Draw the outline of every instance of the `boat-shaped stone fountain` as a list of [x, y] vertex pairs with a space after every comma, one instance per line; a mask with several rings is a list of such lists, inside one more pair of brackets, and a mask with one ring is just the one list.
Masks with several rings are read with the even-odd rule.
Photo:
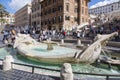
[[31, 35], [21, 34], [17, 34], [16, 39], [14, 44], [14, 48], [16, 48], [19, 54], [21, 54], [23, 56], [34, 59], [34, 60], [38, 60], [46, 62], [59, 63], [69, 62], [70, 63], [74, 62], [81, 63], [79, 62], [90, 63], [94, 63], [94, 61], [96, 61], [100, 55], [103, 45], [104, 47], [105, 45], [109, 39], [118, 34], [119, 33], [115, 32], [114, 33], [103, 35], [99, 35], [97, 36], [95, 41], [90, 46], [83, 50], [80, 50], [68, 48], [57, 45], [50, 44], [52, 43], [49, 41], [46, 43], [42, 43], [38, 42], [31, 37], [29, 36]]

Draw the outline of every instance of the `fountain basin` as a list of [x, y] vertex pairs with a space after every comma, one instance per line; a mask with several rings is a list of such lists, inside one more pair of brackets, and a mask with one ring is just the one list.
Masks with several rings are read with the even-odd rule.
[[35, 60], [47, 62], [50, 62], [57, 63], [55, 62], [59, 63], [70, 62], [72, 62], [70, 63], [75, 62], [74, 58], [73, 58], [75, 54], [78, 50], [77, 49], [73, 49], [59, 46], [52, 46], [55, 48], [52, 50], [47, 50], [47, 45], [45, 44], [41, 44], [43, 45], [34, 45], [36, 46], [32, 45], [22, 45], [18, 47], [17, 48], [18, 53], [22, 55], [23, 56], [34, 59]]
[[[47, 63], [44, 61], [45, 62], [37, 61], [33, 60], [33, 57], [31, 60], [28, 56], [27, 58], [22, 56], [16, 53], [18, 52], [16, 52], [17, 50], [12, 48], [8, 48], [4, 47], [6, 48], [0, 48], [0, 59], [5, 59], [3, 58], [7, 55], [12, 55], [14, 59], [15, 62], [24, 64], [33, 65], [46, 68], [51, 69], [55, 69], [60, 70], [61, 68], [61, 64], [56, 64], [58, 63], [54, 64], [53, 62], [51, 63]], [[80, 72], [87, 73], [91, 73], [104, 74], [102, 73], [107, 74], [115, 74], [117, 72], [118, 72], [117, 74], [119, 74], [119, 71], [115, 66], [112, 66], [112, 68], [115, 72], [116, 71], [115, 73], [110, 70], [106, 68], [108, 68], [107, 64], [102, 64], [102, 63], [97, 66], [99, 67], [96, 67], [93, 65], [88, 64], [84, 63], [72, 63], [72, 68], [74, 72]], [[57, 73], [57, 72], [46, 70], [40, 69], [42, 70], [37, 70], [37, 72], [39, 72], [43, 71], [43, 73], [48, 72], [53, 75], [56, 75]], [[85, 76], [81, 75], [74, 75], [77, 77], [86, 77], [86, 74]], [[29, 69], [25, 67], [24, 67], [25, 70]], [[29, 68], [30, 70], [32, 69], [30, 68]], [[20, 69], [19, 67], [18, 69]]]
[[[13, 47], [18, 49], [19, 54], [20, 54], [27, 57], [33, 58], [37, 60], [52, 62], [79, 62], [90, 63], [90, 64], [95, 62], [99, 57], [100, 54], [102, 50], [102, 47], [106, 45], [108, 39], [118, 34], [116, 33], [118, 32], [116, 32], [106, 35], [100, 35], [96, 36], [95, 41], [95, 42], [85, 49], [81, 51], [82, 50], [77, 51], [79, 50], [71, 49], [59, 46], [54, 46], [54, 48], [48, 40], [48, 43], [46, 44], [40, 43], [36, 41], [28, 35], [22, 34], [18, 34], [18, 36], [16, 36], [16, 39]], [[47, 45], [48, 44], [50, 45]]]

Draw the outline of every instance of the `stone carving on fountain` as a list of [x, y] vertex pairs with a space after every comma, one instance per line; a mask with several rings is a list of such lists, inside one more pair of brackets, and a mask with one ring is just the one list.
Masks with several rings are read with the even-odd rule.
[[[38, 48], [40, 48], [39, 46], [48, 45], [46, 44], [40, 43], [36, 41], [31, 37], [29, 36], [31, 35], [19, 34], [17, 35], [16, 38], [14, 45], [14, 48], [17, 48], [19, 52], [23, 52], [21, 54], [25, 56], [31, 57], [36, 59], [41, 60], [41, 59], [51, 61], [49, 60], [54, 61], [61, 60], [61, 62], [81, 62], [90, 63], [94, 63], [99, 57], [103, 47], [105, 46], [109, 39], [115, 36], [116, 35], [118, 35], [118, 33], [116, 32], [113, 33], [104, 35], [100, 35], [96, 36], [94, 43], [92, 44], [87, 48], [81, 51], [80, 49], [79, 51], [77, 50], [74, 52], [70, 52], [69, 54], [65, 52], [62, 52], [62, 54], [57, 54], [59, 53], [55, 54], [51, 53], [51, 55], [49, 54], [43, 53], [39, 51], [38, 51], [36, 56], [35, 52], [36, 52], [35, 50], [34, 54], [29, 54], [32, 52], [27, 48], [31, 48], [33, 45], [33, 47], [38, 46]], [[49, 46], [49, 48], [47, 52], [48, 52], [48, 53], [52, 51], [54, 52], [55, 48], [54, 50], [53, 45], [51, 48], [50, 42], [48, 48]], [[61, 49], [60, 47], [62, 46], [59, 46], [59, 49]], [[56, 45], [55, 47], [57, 47]], [[34, 50], [33, 48], [32, 50]], [[38, 54], [39, 52], [39, 56]], [[47, 48], [46, 49], [47, 51]]]
[[29, 33], [28, 35], [24, 34], [22, 34], [18, 33], [16, 37], [16, 39], [13, 47], [16, 48], [20, 45], [24, 45], [22, 46], [27, 45], [31, 45], [29, 44], [34, 45], [39, 43], [36, 41], [31, 37], [30, 37]]
[[95, 42], [92, 44], [87, 48], [81, 52], [77, 52], [74, 57], [75, 57], [76, 61], [79, 62], [83, 62], [94, 63], [95, 61], [96, 60], [97, 60], [101, 52], [103, 47], [107, 44], [108, 40], [117, 35], [119, 34], [116, 32], [113, 33], [104, 35], [100, 35], [100, 34], [95, 37]]

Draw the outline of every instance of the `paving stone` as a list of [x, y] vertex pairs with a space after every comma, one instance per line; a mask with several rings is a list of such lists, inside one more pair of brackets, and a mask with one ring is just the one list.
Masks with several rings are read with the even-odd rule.
[[28, 72], [17, 70], [12, 70], [4, 72], [5, 71], [0, 70], [0, 80], [60, 80], [58, 79], [57, 79], [54, 77], [47, 76], [38, 74], [32, 74]]
[[[0, 69], [0, 80], [60, 80], [60, 78], [59, 77], [49, 76], [38, 74], [32, 74], [32, 73], [19, 70], [13, 70], [7, 71], [5, 72]], [[73, 79], [76, 80], [105, 80], [105, 79], [91, 78], [87, 78], [83, 79]], [[111, 78], [111, 79], [108, 80], [120, 80], [120, 78], [114, 79]]]

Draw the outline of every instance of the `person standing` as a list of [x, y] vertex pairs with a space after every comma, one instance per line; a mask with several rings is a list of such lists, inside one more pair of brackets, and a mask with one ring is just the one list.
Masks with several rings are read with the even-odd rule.
[[6, 39], [7, 40], [8, 31], [7, 33], [7, 31], [3, 31], [3, 41], [2, 39], [3, 43]]
[[65, 39], [66, 36], [66, 31], [63, 31], [63, 35]]
[[78, 40], [80, 37], [80, 33], [81, 32], [77, 31], [77, 36]]
[[11, 38], [13, 44], [15, 40], [16, 31], [13, 29], [11, 32]]

